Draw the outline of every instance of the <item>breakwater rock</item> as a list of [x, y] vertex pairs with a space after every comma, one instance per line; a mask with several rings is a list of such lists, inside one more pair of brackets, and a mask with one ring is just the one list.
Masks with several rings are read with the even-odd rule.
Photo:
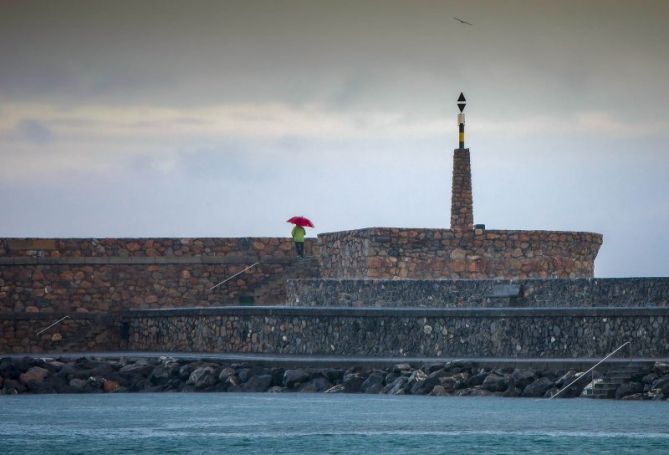
[[[591, 375], [584, 376], [573, 370], [558, 372], [527, 368], [491, 368], [464, 361], [415, 365], [405, 363], [382, 368], [353, 367], [349, 368], [321, 367], [275, 367], [246, 363], [234, 363], [211, 360], [185, 360], [166, 357], [156, 358], [130, 358], [104, 359], [84, 357], [76, 359], [45, 359], [25, 357], [0, 359], [0, 394], [43, 393], [103, 393], [136, 392], [298, 392], [400, 394], [444, 396], [550, 397], [578, 377], [582, 378], [560, 394], [561, 398], [584, 396], [602, 379], [592, 380]], [[619, 399], [669, 399], [669, 364], [659, 363], [638, 370], [613, 390], [610, 396]]]

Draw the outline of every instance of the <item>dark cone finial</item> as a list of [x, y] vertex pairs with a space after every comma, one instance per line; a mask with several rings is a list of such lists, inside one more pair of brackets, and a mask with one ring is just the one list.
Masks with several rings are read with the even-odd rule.
[[458, 105], [460, 112], [464, 112], [463, 111], [466, 105], [466, 100], [462, 92], [461, 92], [459, 96], [457, 101], [458, 101], [457, 105]]

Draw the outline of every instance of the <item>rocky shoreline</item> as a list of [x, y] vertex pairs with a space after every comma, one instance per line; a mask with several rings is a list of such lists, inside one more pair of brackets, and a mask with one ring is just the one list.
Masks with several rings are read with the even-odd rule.
[[[167, 357], [155, 358], [138, 358], [98, 359], [93, 357], [40, 359], [31, 357], [0, 359], [0, 394], [159, 392], [298, 392], [359, 393], [403, 395], [462, 396], [550, 397], [582, 374], [574, 370], [560, 373], [527, 368], [495, 368], [483, 367], [471, 362], [454, 362], [413, 365], [405, 363], [383, 368], [354, 367], [350, 368], [290, 368], [261, 366], [256, 364], [221, 362], [206, 360], [179, 360]], [[669, 364], [658, 363], [630, 375], [630, 379], [611, 391], [611, 398], [627, 400], [666, 400], [669, 396]], [[589, 374], [561, 393], [560, 398], [590, 396], [594, 384]]]

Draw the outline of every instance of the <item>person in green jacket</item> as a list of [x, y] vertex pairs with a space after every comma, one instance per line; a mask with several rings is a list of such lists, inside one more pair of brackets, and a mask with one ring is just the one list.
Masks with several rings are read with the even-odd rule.
[[296, 247], [297, 253], [300, 257], [304, 257], [304, 240], [306, 232], [303, 226], [295, 225], [291, 233], [293, 239]]

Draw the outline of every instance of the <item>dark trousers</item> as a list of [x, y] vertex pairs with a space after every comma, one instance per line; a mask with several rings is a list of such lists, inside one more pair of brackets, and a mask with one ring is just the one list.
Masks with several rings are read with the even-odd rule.
[[304, 242], [295, 242], [296, 249], [297, 253], [300, 257], [304, 257]]

